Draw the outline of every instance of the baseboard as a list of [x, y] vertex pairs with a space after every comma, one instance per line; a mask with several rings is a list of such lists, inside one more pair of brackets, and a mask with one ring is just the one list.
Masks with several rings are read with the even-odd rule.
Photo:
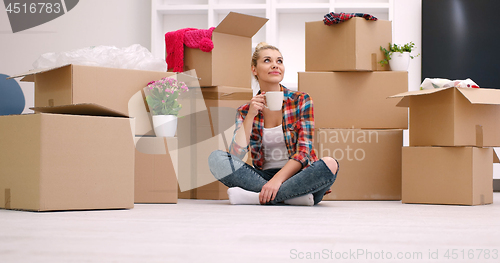
[[500, 179], [493, 179], [493, 188], [494, 192], [500, 192]]

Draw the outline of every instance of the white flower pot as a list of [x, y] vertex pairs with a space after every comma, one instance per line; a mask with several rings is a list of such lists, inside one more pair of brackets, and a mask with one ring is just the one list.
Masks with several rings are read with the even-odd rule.
[[392, 71], [407, 71], [409, 66], [410, 58], [410, 53], [408, 52], [402, 52], [404, 53], [397, 52], [393, 52], [389, 61], [389, 65], [390, 65]]
[[153, 124], [155, 133], [157, 137], [174, 137], [177, 129], [177, 116], [173, 115], [154, 115], [153, 117], [152, 115]]

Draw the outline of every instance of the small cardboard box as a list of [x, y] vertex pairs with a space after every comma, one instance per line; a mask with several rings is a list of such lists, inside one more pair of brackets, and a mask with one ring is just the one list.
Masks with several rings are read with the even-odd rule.
[[396, 107], [397, 102], [386, 97], [398, 91], [404, 92], [408, 90], [408, 72], [380, 71], [376, 72], [298, 72], [298, 90], [309, 94], [313, 100], [315, 115], [315, 128], [351, 128], [374, 129], [408, 129], [408, 110]]
[[394, 98], [402, 98], [397, 106], [410, 108], [410, 125], [409, 142], [410, 146], [463, 146], [496, 147], [500, 146], [500, 90], [486, 89], [454, 88], [441, 88], [430, 90], [411, 91], [392, 96]]
[[[236, 109], [240, 106], [250, 101], [253, 95], [252, 90], [244, 88], [219, 86], [215, 87], [208, 87], [200, 89], [203, 99], [202, 108], [198, 102], [191, 102], [194, 107], [196, 114], [192, 114], [192, 118], [180, 118], [178, 131], [179, 141], [179, 148], [185, 147], [179, 151], [179, 160], [190, 160], [190, 164], [184, 164], [180, 161], [179, 166], [180, 172], [179, 183], [180, 189], [179, 198], [185, 198], [208, 199], [218, 200], [227, 199], [227, 187], [216, 180], [210, 171], [208, 164], [208, 158], [211, 153], [216, 150], [221, 150], [228, 151], [234, 131], [235, 125]], [[243, 159], [251, 164], [251, 158], [247, 157]], [[186, 109], [191, 106], [186, 106]]]
[[339, 24], [335, 24], [330, 26], [325, 25], [323, 21], [310, 22], [306, 22], [305, 29], [305, 71], [364, 71], [389, 70], [389, 66], [382, 67], [378, 62], [384, 59], [384, 53], [380, 50], [380, 46], [387, 48], [392, 41], [392, 30], [391, 21], [377, 20], [379, 21], [368, 21], [363, 18], [355, 17]]
[[90, 116], [40, 113], [34, 114], [4, 116], [0, 117], [0, 176], [0, 208], [21, 210], [42, 211], [67, 210], [110, 209], [133, 208], [134, 204], [134, 144], [129, 118], [120, 117]]
[[136, 127], [135, 131], [137, 135], [154, 135], [150, 121], [145, 108], [142, 96], [137, 96], [137, 92], [141, 91], [150, 81], [157, 80], [166, 77], [171, 77], [176, 78], [176, 74], [171, 72], [162, 72], [112, 68], [77, 65], [70, 65], [72, 64], [59, 67], [34, 70], [13, 76], [11, 78], [23, 77], [21, 81], [35, 82], [35, 107], [57, 106], [86, 103], [94, 103], [116, 111], [128, 116], [137, 118]]
[[198, 77], [201, 77], [200, 84], [201, 87], [216, 86], [231, 86], [236, 87], [251, 88], [251, 76], [250, 66], [252, 51], [252, 38], [269, 19], [232, 12], [231, 11], [218, 26], [214, 30], [212, 36], [214, 47], [211, 52], [204, 52], [199, 49], [194, 49], [185, 47], [184, 63], [185, 71], [195, 69]]
[[169, 152], [169, 146], [173, 149], [177, 148], [177, 137], [135, 137], [136, 144], [135, 161], [135, 203], [177, 203], [178, 196], [177, 187], [178, 189], [176, 171], [174, 165], [177, 161], [177, 159], [172, 160], [172, 157]]
[[403, 147], [402, 154], [402, 203], [441, 204], [472, 205], [491, 204], [493, 201], [493, 162], [498, 162], [498, 158], [492, 148], [462, 147]]
[[333, 129], [316, 129], [314, 142], [315, 148], [319, 158], [329, 156], [338, 160], [340, 169], [336, 180], [331, 188], [332, 192], [324, 197], [323, 200], [401, 200], [401, 150], [403, 143], [403, 131], [398, 129], [390, 130]]

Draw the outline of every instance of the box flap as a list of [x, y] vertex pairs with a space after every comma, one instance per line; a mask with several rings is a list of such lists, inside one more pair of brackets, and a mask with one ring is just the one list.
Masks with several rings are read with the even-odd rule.
[[473, 104], [500, 104], [500, 90], [494, 89], [490, 89], [482, 88], [478, 89], [474, 88], [456, 88]]
[[252, 38], [260, 29], [268, 20], [267, 18], [258, 17], [234, 12], [230, 12], [213, 31], [215, 32], [234, 35]]
[[395, 105], [398, 107], [409, 107], [409, 103], [410, 103], [409, 97], [404, 97]]
[[[471, 88], [456, 88], [466, 98], [473, 104], [500, 104], [500, 90], [492, 89], [487, 89], [483, 88], [479, 89]], [[391, 98], [404, 98], [396, 106], [403, 107], [409, 107], [409, 101], [408, 97], [412, 96], [425, 95], [435, 93], [451, 88], [455, 88], [456, 87], [447, 87], [445, 88], [438, 88], [430, 90], [425, 90], [411, 91], [398, 94], [388, 97]]]
[[411, 91], [405, 92], [390, 96], [387, 98], [402, 98], [399, 103], [395, 106], [402, 107], [409, 107], [409, 98], [410, 96], [414, 96], [430, 94], [438, 92], [449, 88], [436, 88], [438, 89], [427, 90], [423, 90]]
[[77, 115], [103, 116], [116, 117], [130, 117], [125, 114], [119, 112], [94, 103], [83, 103], [79, 104], [65, 105], [57, 106], [39, 107], [35, 107], [29, 108], [35, 112], [44, 113], [66, 114]]
[[438, 92], [450, 88], [435, 88], [437, 89], [427, 90], [423, 90], [411, 91], [405, 92], [390, 96], [389, 98], [400, 98], [410, 96], [424, 95]]
[[65, 65], [56, 67], [46, 68], [33, 69], [27, 72], [15, 75], [7, 78], [8, 79], [16, 78], [21, 77], [25, 77], [20, 81], [34, 82], [34, 75], [45, 72], [60, 68], [68, 66], [71, 66], [71, 64], [67, 64]]
[[445, 90], [451, 88], [449, 87], [446, 88], [438, 88], [430, 90], [424, 90], [410, 91], [402, 93], [397, 94], [389, 97], [387, 98], [402, 98], [400, 102], [395, 106], [399, 107], [410, 107], [409, 103], [410, 103], [409, 97], [422, 95], [431, 94]]
[[493, 163], [500, 163], [500, 160], [494, 148], [493, 150]]

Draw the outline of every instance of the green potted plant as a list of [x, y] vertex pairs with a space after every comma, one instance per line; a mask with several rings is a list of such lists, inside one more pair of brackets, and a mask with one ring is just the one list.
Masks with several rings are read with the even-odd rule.
[[151, 115], [152, 113], [153, 124], [156, 136], [161, 137], [174, 137], [177, 127], [177, 116], [182, 106], [178, 101], [178, 98], [180, 94], [188, 91], [188, 88], [184, 82], [177, 81], [175, 78], [161, 78], [163, 79], [149, 82], [144, 90], [146, 95], [146, 100], [148, 104]]
[[387, 64], [391, 67], [391, 70], [396, 71], [407, 71], [409, 65], [409, 61], [419, 55], [413, 56], [409, 53], [415, 49], [415, 45], [412, 41], [403, 45], [393, 44], [389, 43], [389, 50], [381, 46], [380, 48], [384, 53], [385, 57], [386, 58], [378, 62], [383, 66]]

